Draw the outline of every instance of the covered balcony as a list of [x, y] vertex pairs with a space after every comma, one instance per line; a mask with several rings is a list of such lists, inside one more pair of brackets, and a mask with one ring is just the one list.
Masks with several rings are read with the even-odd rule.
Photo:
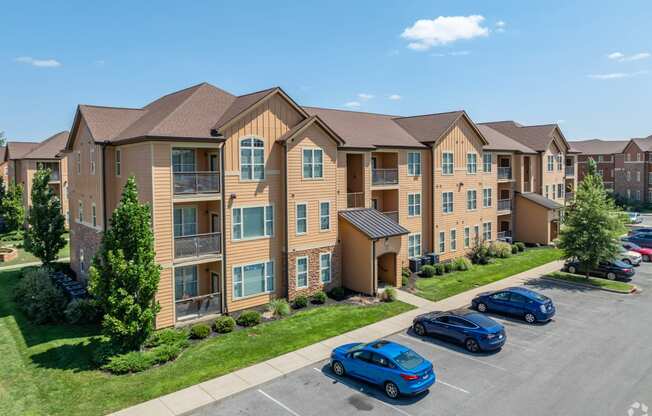
[[497, 162], [498, 163], [497, 172], [497, 177], [499, 181], [510, 181], [513, 179], [512, 166], [511, 156], [500, 156], [499, 154]]
[[[397, 223], [399, 223], [399, 192], [395, 189], [390, 189], [386, 190], [376, 190], [372, 191], [372, 207]], [[422, 209], [419, 205], [419, 211]]]
[[399, 180], [398, 177], [398, 153], [392, 152], [374, 152], [371, 157], [372, 165], [372, 186], [389, 186], [398, 185]]
[[175, 315], [177, 323], [198, 319], [205, 316], [216, 315], [222, 313], [221, 283], [220, 275], [221, 269], [220, 261], [198, 265], [180, 266], [174, 268], [174, 277]]
[[216, 201], [206, 201], [193, 204], [187, 203], [179, 203], [174, 205], [174, 262], [181, 262], [205, 258], [214, 258], [222, 254], [222, 242], [220, 208], [220, 203]]
[[499, 199], [497, 205], [497, 210], [500, 216], [500, 213], [508, 212], [512, 210], [512, 200], [510, 199]]
[[364, 191], [365, 187], [364, 180], [364, 155], [351, 153], [346, 155], [347, 169], [347, 180], [346, 184], [347, 190], [347, 208], [361, 208], [365, 206], [365, 195]]
[[41, 170], [48, 169], [50, 170], [50, 183], [56, 182], [60, 182], [61, 179], [59, 162], [37, 162], [37, 170]]
[[173, 194], [176, 196], [218, 195], [221, 190], [221, 181], [219, 157], [219, 150], [214, 148], [172, 148]]

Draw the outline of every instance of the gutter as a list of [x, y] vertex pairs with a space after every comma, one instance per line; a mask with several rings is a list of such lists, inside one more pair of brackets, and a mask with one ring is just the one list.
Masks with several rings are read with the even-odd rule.
[[430, 236], [431, 251], [429, 252], [434, 252], [435, 246], [434, 238], [435, 232], [434, 230], [435, 226], [435, 182], [434, 184], [435, 176], [434, 144], [430, 146], [431, 152], [431, 187], [430, 191], [431, 195], [431, 217]]
[[285, 280], [285, 299], [289, 298], [289, 240], [288, 236], [289, 231], [288, 212], [288, 186], [287, 182], [288, 174], [288, 155], [287, 144], [283, 143], [285, 163], [284, 161], [284, 168], [283, 185], [285, 197], [284, 219], [285, 233], [284, 237], [285, 255], [284, 254], [285, 260], [284, 276]]
[[106, 231], [107, 229], [107, 208], [106, 197], [107, 193], [106, 178], [106, 172], [105, 153], [108, 142], [101, 142], [100, 145], [101, 145], [102, 165], [102, 202], [103, 230]]
[[227, 260], [225, 230], [226, 224], [225, 215], [226, 211], [225, 204], [225, 186], [224, 163], [224, 146], [219, 147], [220, 159], [220, 183], [222, 195], [221, 202], [221, 223], [222, 231], [221, 229], [222, 251], [222, 293], [221, 297], [222, 303], [222, 309], [221, 313], [228, 315], [227, 289], [226, 280], [226, 264]]

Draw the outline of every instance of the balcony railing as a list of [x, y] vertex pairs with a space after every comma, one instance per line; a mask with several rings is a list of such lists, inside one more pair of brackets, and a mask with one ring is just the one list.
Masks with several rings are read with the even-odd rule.
[[500, 199], [502, 200], [498, 200], [497, 210], [500, 211], [511, 211], [511, 199]]
[[214, 294], [203, 295], [186, 299], [175, 301], [176, 320], [181, 321], [195, 319], [205, 315], [221, 313], [221, 298], [219, 293], [212, 293]]
[[565, 169], [565, 175], [568, 176], [574, 176], [574, 166], [566, 166]]
[[372, 169], [372, 185], [393, 185], [398, 184], [398, 169], [395, 168], [391, 169]]
[[511, 231], [499, 231], [501, 232], [497, 232], [497, 240], [503, 240], [512, 236], [512, 235]]
[[573, 200], [576, 193], [567, 191], [565, 194], [565, 199], [567, 202]]
[[60, 172], [57, 170], [52, 170], [50, 173], [50, 177], [49, 181], [52, 182], [56, 182], [60, 181], [61, 177], [60, 176]]
[[210, 193], [220, 193], [220, 174], [217, 172], [175, 172], [173, 175], [173, 186], [175, 195], [201, 194]]
[[347, 193], [347, 208], [363, 208], [364, 206], [364, 192], [357, 192], [353, 193]]
[[511, 179], [512, 177], [512, 171], [511, 167], [498, 167], [498, 179]]
[[175, 245], [175, 259], [188, 258], [221, 253], [221, 233], [212, 233], [175, 237], [174, 241]]
[[394, 222], [399, 223], [399, 220], [398, 211], [384, 211], [383, 214], [394, 221]]
[[529, 182], [525, 182], [523, 185], [523, 192], [531, 192], [531, 183]]

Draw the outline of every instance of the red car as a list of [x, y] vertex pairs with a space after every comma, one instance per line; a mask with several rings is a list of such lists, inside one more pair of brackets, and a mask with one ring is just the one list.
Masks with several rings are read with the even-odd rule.
[[643, 248], [632, 242], [626, 241], [622, 241], [622, 245], [625, 249], [633, 251], [639, 253], [642, 257], [642, 261], [647, 262], [652, 261], [652, 248]]

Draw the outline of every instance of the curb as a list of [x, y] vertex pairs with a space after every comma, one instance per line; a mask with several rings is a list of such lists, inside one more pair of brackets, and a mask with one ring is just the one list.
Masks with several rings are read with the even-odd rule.
[[628, 292], [624, 292], [611, 289], [573, 282], [569, 282], [565, 280], [546, 276], [541, 276], [540, 279], [557, 283], [565, 284], [566, 285], [585, 288], [613, 293], [624, 295], [628, 295], [633, 294], [639, 292], [643, 292], [636, 286], [632, 284], [632, 289]]

